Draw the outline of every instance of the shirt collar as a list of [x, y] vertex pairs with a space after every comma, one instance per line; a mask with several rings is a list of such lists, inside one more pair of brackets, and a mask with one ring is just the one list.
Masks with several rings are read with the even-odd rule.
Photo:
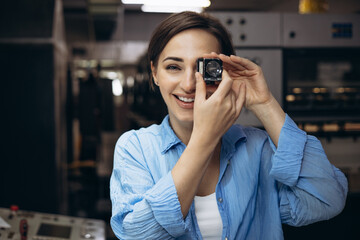
[[222, 139], [223, 145], [222, 143], [222, 148], [223, 148], [225, 155], [230, 154], [236, 151], [236, 145], [240, 140], [246, 141], [247, 136], [246, 135], [241, 125], [234, 125], [230, 127], [230, 128], [224, 135]]
[[[167, 115], [163, 120], [160, 126], [161, 128], [161, 140], [162, 138], [161, 147], [161, 153], [163, 154], [165, 153], [174, 146], [180, 143], [181, 143], [181, 141], [176, 135], [170, 125], [169, 120], [169, 116]], [[244, 131], [243, 130], [242, 126], [238, 125], [233, 125], [224, 135], [222, 139], [225, 148], [224, 150], [229, 153], [231, 152], [235, 152], [236, 148], [236, 143], [241, 140], [247, 141], [246, 140], [246, 135]]]
[[166, 153], [169, 149], [178, 144], [182, 142], [181, 141], [176, 135], [170, 125], [169, 120], [169, 115], [167, 115], [163, 120], [160, 126], [161, 128], [161, 138], [162, 140], [160, 148], [162, 154]]

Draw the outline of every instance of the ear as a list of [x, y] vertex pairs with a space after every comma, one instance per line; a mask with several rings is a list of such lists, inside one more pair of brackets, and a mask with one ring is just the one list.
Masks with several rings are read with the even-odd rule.
[[156, 75], [156, 69], [153, 63], [153, 61], [151, 61], [151, 72], [155, 85], [159, 86], [158, 85], [158, 81]]

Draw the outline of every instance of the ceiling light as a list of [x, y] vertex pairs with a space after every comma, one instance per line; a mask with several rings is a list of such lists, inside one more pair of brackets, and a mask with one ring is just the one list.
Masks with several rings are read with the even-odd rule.
[[122, 0], [122, 3], [125, 4], [145, 4], [143, 3], [147, 1], [142, 0]]
[[173, 13], [185, 11], [191, 11], [198, 12], [200, 13], [203, 9], [204, 8], [198, 7], [189, 7], [171, 6], [166, 6], [148, 5], [143, 5], [140, 9], [144, 12], [156, 12], [169, 13]]
[[211, 2], [208, 0], [184, 0], [180, 1], [168, 0], [122, 0], [123, 4], [142, 4], [142, 8], [141, 6], [142, 11], [147, 12], [166, 12], [170, 13], [172, 12], [191, 11], [200, 12], [205, 8], [210, 6]]
[[123, 88], [121, 83], [119, 79], [114, 79], [112, 82], [112, 91], [114, 96], [121, 96], [123, 92]]
[[169, 6], [176, 6], [197, 7], [209, 7], [211, 3], [209, 0], [180, 0], [182, 1], [176, 0], [122, 0], [122, 3], [125, 4], [139, 4], [150, 5]]

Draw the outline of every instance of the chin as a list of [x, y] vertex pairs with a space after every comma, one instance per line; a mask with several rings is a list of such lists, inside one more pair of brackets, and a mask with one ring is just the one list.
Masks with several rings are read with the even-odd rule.
[[178, 117], [178, 119], [182, 122], [191, 122], [191, 124], [194, 120], [193, 113], [193, 111], [191, 111], [191, 114], [180, 114]]
[[181, 124], [193, 124], [194, 119], [193, 115], [193, 111], [189, 111], [185, 113], [183, 112], [179, 112], [175, 114], [169, 114], [170, 118], [171, 118]]

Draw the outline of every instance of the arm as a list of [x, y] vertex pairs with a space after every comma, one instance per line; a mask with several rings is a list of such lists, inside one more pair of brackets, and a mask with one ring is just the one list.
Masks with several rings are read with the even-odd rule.
[[263, 124], [273, 144], [272, 146], [275, 153], [272, 159], [272, 168], [270, 173], [279, 183], [280, 209], [282, 220], [286, 223], [293, 225], [302, 225], [321, 220], [328, 219], [336, 215], [343, 209], [345, 202], [347, 190], [347, 182], [345, 176], [337, 169], [329, 163], [320, 143], [317, 139], [298, 129], [296, 125], [285, 113], [269, 91], [264, 77], [260, 67], [248, 60], [237, 56], [232, 56], [218, 55], [222, 60], [230, 75], [234, 80], [245, 82], [246, 86], [246, 94], [245, 107], [252, 111]]
[[285, 123], [281, 131], [278, 147], [272, 146], [275, 153], [272, 158], [272, 167], [270, 173], [279, 183], [280, 211], [281, 217], [283, 222], [290, 225], [297, 226], [306, 225], [317, 221], [326, 220], [339, 214], [344, 207], [347, 193], [347, 181], [343, 173], [338, 169], [331, 165], [327, 158], [319, 140], [312, 136], [308, 136], [305, 132], [297, 128], [296, 124], [287, 116]]
[[117, 237], [121, 239], [168, 239], [182, 235], [189, 226], [189, 219], [183, 219], [175, 187], [170, 172], [162, 177], [159, 181], [155, 183], [146, 165], [144, 154], [136, 136], [133, 132], [128, 132], [121, 136], [121, 137], [116, 145], [114, 157], [114, 167], [110, 182], [110, 193], [112, 204], [112, 212], [111, 225]]
[[205, 83], [199, 73], [196, 74], [196, 88], [194, 112], [194, 125], [190, 139], [185, 150], [175, 166], [172, 170], [172, 174], [180, 202], [182, 212], [184, 217], [186, 216], [192, 203], [203, 177], [212, 158], [215, 150], [219, 145], [220, 140], [223, 135], [232, 125], [238, 117], [242, 108], [245, 98], [245, 86], [240, 84], [233, 87], [233, 81], [229, 76], [225, 70], [223, 73], [223, 79], [218, 88], [207, 100], [206, 97], [206, 88]]

